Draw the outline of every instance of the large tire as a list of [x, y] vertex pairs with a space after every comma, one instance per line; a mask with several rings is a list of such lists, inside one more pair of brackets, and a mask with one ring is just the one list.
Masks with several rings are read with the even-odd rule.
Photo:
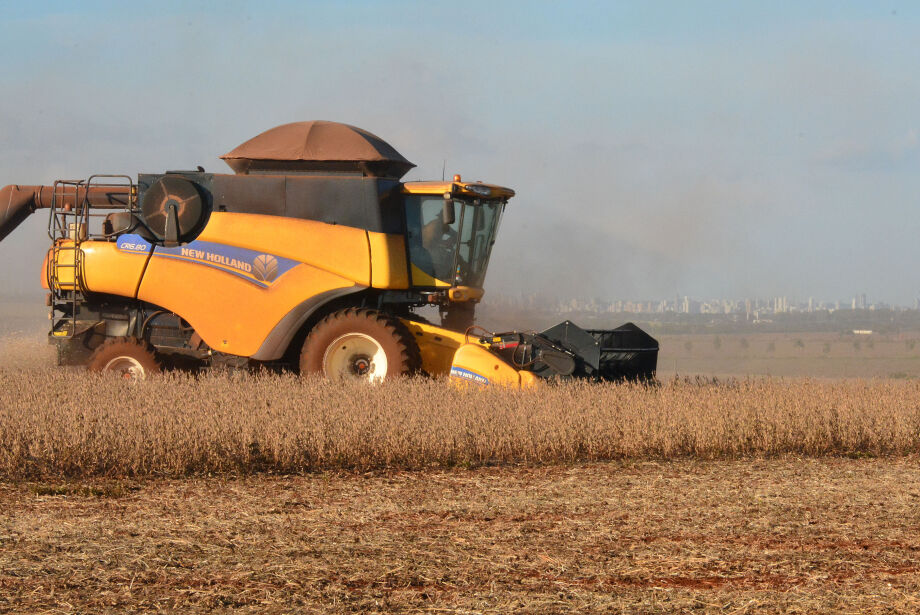
[[115, 337], [107, 340], [94, 351], [87, 366], [90, 371], [115, 373], [129, 380], [144, 380], [149, 376], [160, 371], [161, 367], [153, 351], [146, 345], [131, 338]]
[[300, 368], [302, 374], [320, 374], [333, 379], [355, 378], [372, 382], [379, 382], [385, 379], [417, 373], [421, 365], [419, 349], [412, 335], [398, 318], [381, 312], [367, 309], [348, 308], [328, 315], [313, 327], [305, 340], [300, 357]]

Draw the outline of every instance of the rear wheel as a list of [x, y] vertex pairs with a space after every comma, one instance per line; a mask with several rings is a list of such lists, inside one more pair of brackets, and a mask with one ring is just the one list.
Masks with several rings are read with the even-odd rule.
[[131, 338], [118, 337], [107, 340], [94, 351], [87, 366], [90, 371], [114, 373], [128, 380], [143, 380], [152, 374], [158, 373], [161, 368], [156, 356], [148, 346]]
[[373, 310], [350, 308], [328, 315], [311, 330], [304, 343], [300, 359], [301, 373], [318, 373], [333, 379], [356, 379], [372, 382], [379, 382], [385, 379], [417, 372], [421, 363], [418, 347], [412, 335], [397, 317]]

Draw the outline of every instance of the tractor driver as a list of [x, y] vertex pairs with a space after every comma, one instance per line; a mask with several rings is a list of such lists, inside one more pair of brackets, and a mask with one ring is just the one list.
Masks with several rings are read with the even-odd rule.
[[444, 223], [442, 217], [438, 214], [422, 228], [422, 245], [428, 253], [432, 262], [434, 276], [450, 283], [453, 275], [452, 269], [454, 262], [454, 257], [457, 246], [457, 232], [452, 225]]

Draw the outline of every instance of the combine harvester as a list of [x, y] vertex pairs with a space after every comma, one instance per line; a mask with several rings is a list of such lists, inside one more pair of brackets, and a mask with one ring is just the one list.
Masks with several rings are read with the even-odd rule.
[[[377, 136], [349, 125], [318, 121], [286, 124], [262, 133], [222, 157], [235, 174], [209, 174], [202, 169], [130, 176], [96, 175], [80, 181], [60, 180], [49, 186], [8, 186], [0, 190], [0, 240], [37, 209], [48, 209], [51, 245], [40, 273], [51, 311], [50, 343], [57, 347], [59, 363], [142, 378], [163, 366], [288, 366], [334, 378], [353, 377], [374, 381], [419, 372], [475, 382], [526, 386], [550, 378], [654, 379], [659, 344], [632, 323], [613, 330], [583, 330], [568, 321], [542, 332], [490, 333], [472, 326], [475, 304], [482, 298], [484, 277], [501, 216], [514, 191], [495, 185], [467, 181], [401, 182], [400, 178], [414, 165]], [[442, 326], [431, 325], [414, 312], [424, 306], [439, 306]]]

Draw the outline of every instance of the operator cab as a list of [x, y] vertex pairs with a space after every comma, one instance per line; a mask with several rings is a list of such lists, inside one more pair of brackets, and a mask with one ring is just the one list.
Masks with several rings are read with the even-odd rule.
[[406, 238], [411, 286], [418, 289], [435, 290], [451, 289], [451, 299], [456, 301], [477, 300], [482, 297], [482, 289], [491, 251], [505, 206], [514, 193], [511, 189], [487, 184], [462, 182], [459, 176], [455, 176], [453, 182], [412, 182], [404, 184], [406, 220]]

